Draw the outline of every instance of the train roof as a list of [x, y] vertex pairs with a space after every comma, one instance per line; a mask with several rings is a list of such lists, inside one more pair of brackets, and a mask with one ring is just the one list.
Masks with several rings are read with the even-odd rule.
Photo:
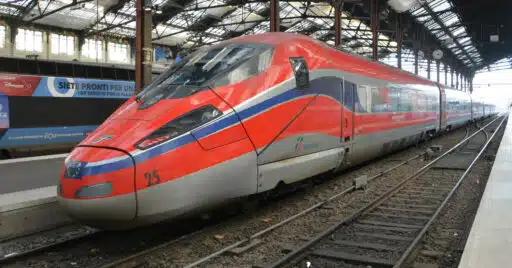
[[353, 68], [347, 70], [364, 75], [385, 80], [392, 82], [393, 81], [404, 83], [417, 83], [426, 85], [435, 86], [436, 83], [406, 71], [388, 65], [383, 63], [371, 61], [367, 58], [342, 50], [337, 49], [315, 39], [309, 36], [295, 33], [277, 32], [271, 32], [269, 33], [263, 33], [259, 34], [242, 36], [225, 41], [219, 44], [246, 42], [253, 42], [262, 43], [275, 46], [284, 44], [289, 45], [295, 45], [301, 43], [307, 43], [315, 45], [321, 48], [332, 50], [342, 54], [348, 62], [352, 63]]

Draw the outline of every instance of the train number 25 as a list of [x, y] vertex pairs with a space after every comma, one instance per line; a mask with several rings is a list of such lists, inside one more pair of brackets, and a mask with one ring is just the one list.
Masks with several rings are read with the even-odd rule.
[[154, 185], [159, 184], [160, 182], [160, 178], [158, 174], [157, 170], [153, 170], [152, 172], [146, 172], [144, 175], [144, 176], [147, 181], [147, 185], [148, 187]]

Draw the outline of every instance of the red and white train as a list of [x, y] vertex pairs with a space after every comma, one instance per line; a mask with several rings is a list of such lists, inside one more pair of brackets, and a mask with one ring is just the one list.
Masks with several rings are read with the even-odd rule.
[[449, 89], [403, 71], [336, 50], [307, 36], [285, 33], [267, 33], [237, 38], [200, 49], [160, 76], [138, 95], [130, 99], [112, 114], [103, 124], [76, 147], [65, 161], [58, 188], [60, 204], [72, 218], [93, 226], [110, 229], [121, 229], [168, 219], [232, 199], [268, 191], [283, 183], [290, 184], [327, 171], [337, 171], [412, 144], [431, 135], [445, 131], [494, 113], [494, 106], [473, 101], [468, 93]]

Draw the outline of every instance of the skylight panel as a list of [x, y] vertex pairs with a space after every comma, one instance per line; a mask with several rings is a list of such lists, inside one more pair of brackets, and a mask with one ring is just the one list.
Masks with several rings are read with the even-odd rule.
[[265, 3], [259, 2], [250, 2], [252, 3], [245, 4], [244, 9], [247, 10], [251, 10], [255, 12], [260, 12], [267, 8], [267, 5]]
[[[463, 41], [459, 40], [460, 45], [462, 46], [466, 46], [470, 44], [471, 42], [472, 41], [468, 38], [466, 38], [468, 39], [464, 38], [465, 40]], [[466, 47], [466, 51], [467, 50], [470, 48]]]
[[419, 8], [412, 12], [412, 15], [416, 16], [423, 15], [427, 14], [428, 12], [422, 7]]
[[449, 2], [445, 0], [440, 0], [442, 1], [438, 1], [430, 2], [429, 4], [434, 12], [438, 12], [449, 9], [451, 8], [451, 4]]
[[460, 27], [458, 28], [457, 28], [451, 33], [456, 37], [461, 34], [465, 32], [464, 27]]
[[448, 12], [441, 15], [440, 18], [446, 26], [449, 26], [454, 25], [454, 24], [459, 22], [459, 20], [456, 14], [452, 12]]
[[10, 14], [15, 13], [19, 10], [13, 7], [1, 6], [0, 7], [0, 13], [6, 14]]
[[424, 24], [426, 28], [427, 27], [429, 29], [436, 29], [441, 27], [438, 23], [433, 20], [429, 21]]
[[352, 30], [342, 30], [342, 35], [349, 37], [351, 37], [355, 36], [356, 32]]
[[321, 30], [314, 32], [311, 36], [314, 38], [319, 39], [324, 37], [328, 34], [332, 32], [329, 30]]
[[301, 14], [293, 7], [287, 3], [285, 2], [283, 2], [279, 5], [281, 6], [280, 13], [279, 13], [281, 17], [285, 17], [300, 16]]
[[420, 16], [422, 17], [417, 17], [417, 20], [421, 22], [423, 22], [431, 20], [433, 18], [430, 16]]
[[205, 32], [220, 36], [224, 35], [227, 32], [223, 29], [218, 27], [210, 27], [210, 28], [205, 31]]

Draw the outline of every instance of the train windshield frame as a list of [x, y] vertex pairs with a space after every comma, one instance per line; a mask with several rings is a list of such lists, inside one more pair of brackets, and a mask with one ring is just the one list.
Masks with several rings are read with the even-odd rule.
[[137, 97], [142, 102], [150, 105], [155, 103], [162, 99], [173, 99], [186, 97], [206, 89], [244, 81], [266, 70], [270, 64], [273, 54], [274, 48], [270, 45], [258, 43], [229, 43], [227, 44], [207, 47], [199, 49], [169, 69], [168, 71], [161, 75], [143, 90]]

